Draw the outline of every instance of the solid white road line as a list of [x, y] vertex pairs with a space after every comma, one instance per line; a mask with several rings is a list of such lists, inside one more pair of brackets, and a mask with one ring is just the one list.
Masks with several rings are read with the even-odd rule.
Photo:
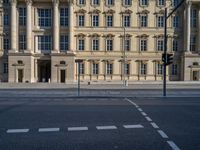
[[39, 128], [39, 132], [56, 132], [60, 131], [60, 128]]
[[143, 110], [140, 108], [137, 109], [142, 112]]
[[168, 138], [168, 136], [161, 130], [157, 130], [157, 131], [162, 137], [163, 138]]
[[7, 133], [25, 133], [29, 132], [29, 129], [9, 129], [8, 128]]
[[172, 141], [167, 141], [167, 142], [171, 147], [173, 150], [182, 150]]
[[99, 130], [108, 130], [117, 129], [117, 127], [115, 126], [97, 126], [95, 127]]
[[84, 131], [88, 130], [88, 127], [68, 127], [68, 131]]
[[153, 122], [150, 124], [154, 127], [152, 128], [158, 129], [159, 128], [156, 123]]
[[144, 117], [148, 120], [146, 121], [150, 121], [151, 123], [152, 119], [149, 117]]
[[144, 112], [142, 112], [140, 113], [144, 116], [146, 116], [148, 115]]
[[145, 127], [139, 124], [137, 125], [123, 125], [123, 127], [127, 129], [136, 128], [143, 128]]

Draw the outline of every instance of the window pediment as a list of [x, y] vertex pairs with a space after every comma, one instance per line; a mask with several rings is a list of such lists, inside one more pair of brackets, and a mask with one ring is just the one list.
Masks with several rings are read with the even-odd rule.
[[104, 37], [115, 37], [115, 35], [110, 33], [111, 34], [106, 34], [102, 36]]
[[103, 14], [114, 14], [116, 12], [112, 9], [110, 9], [108, 10], [103, 12]]
[[162, 14], [162, 15], [166, 12], [164, 10], [160, 10], [154, 13], [155, 15]]
[[149, 11], [145, 9], [146, 10], [143, 10], [139, 12], [136, 13], [138, 14], [149, 14], [151, 12]]
[[126, 10], [121, 12], [121, 14], [130, 14], [134, 12], [129, 9]]
[[95, 9], [91, 11], [90, 10], [89, 14], [97, 14], [101, 13], [101, 11], [97, 9]]
[[89, 37], [100, 37], [102, 35], [95, 33], [94, 34], [90, 34]]
[[77, 37], [85, 37], [86, 35], [87, 34], [80, 33], [74, 36]]
[[80, 10], [75, 11], [75, 13], [80, 13], [85, 14], [87, 11], [83, 9], [78, 9]]
[[140, 34], [142, 35], [138, 35], [135, 37], [142, 38], [148, 38], [150, 36], [146, 34]]

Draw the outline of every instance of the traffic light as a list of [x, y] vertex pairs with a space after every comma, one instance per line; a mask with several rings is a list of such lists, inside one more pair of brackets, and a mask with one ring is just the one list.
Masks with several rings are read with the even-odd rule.
[[167, 55], [163, 54], [162, 55], [162, 60], [165, 65], [169, 65], [173, 63], [173, 54], [165, 54]]

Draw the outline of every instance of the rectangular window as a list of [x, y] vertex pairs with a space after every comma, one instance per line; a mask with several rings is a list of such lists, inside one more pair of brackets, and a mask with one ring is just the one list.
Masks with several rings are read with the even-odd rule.
[[68, 10], [69, 12], [68, 8], [60, 8], [60, 25], [65, 27], [68, 26], [69, 17], [69, 13]]
[[85, 0], [77, 0], [79, 1], [79, 5], [85, 5]]
[[178, 40], [174, 39], [172, 45], [173, 46], [172, 49], [174, 51], [178, 51]]
[[157, 51], [163, 51], [164, 49], [164, 40], [162, 39], [157, 39]]
[[84, 15], [79, 15], [78, 18], [78, 26], [84, 26], [85, 19]]
[[99, 3], [100, 5], [99, 0], [92, 0], [92, 4], [95, 5], [99, 5]]
[[4, 23], [4, 26], [9, 26], [9, 22], [10, 24], [9, 19], [9, 15], [8, 14], [4, 14], [4, 19], [3, 17], [4, 21], [3, 19]]
[[52, 23], [52, 14], [51, 9], [38, 9], [38, 18], [39, 26], [42, 27], [50, 27]]
[[95, 63], [94, 62], [92, 66], [94, 67], [92, 69], [93, 75], [98, 75], [99, 73], [99, 64]]
[[147, 51], [147, 39], [140, 39], [140, 51]]
[[64, 52], [68, 50], [69, 49], [68, 45], [69, 47], [68, 36], [66, 35], [61, 35], [60, 38], [60, 51], [64, 51]]
[[26, 48], [26, 35], [19, 35], [19, 50], [25, 50]]
[[80, 51], [84, 51], [85, 47], [85, 40], [83, 38], [79, 38], [81, 39], [78, 39], [78, 50]]
[[127, 39], [126, 37], [125, 42], [125, 48], [124, 46], [125, 50], [126, 51], [130, 51], [130, 43], [131, 43], [130, 39]]
[[140, 26], [143, 27], [147, 27], [148, 23], [148, 20], [146, 15], [141, 15], [140, 18]]
[[180, 3], [180, 0], [172, 0], [172, 4], [174, 8], [175, 7]]
[[177, 64], [172, 64], [172, 69], [171, 67], [172, 70], [171, 71], [172, 75], [177, 75], [178, 73], [177, 67], [178, 69]]
[[26, 26], [26, 8], [25, 7], [21, 7], [20, 9], [19, 7], [19, 25], [22, 26]]
[[113, 25], [113, 16], [111, 15], [107, 15], [106, 18], [106, 23], [107, 27], [112, 27]]
[[178, 28], [179, 26], [179, 17], [178, 16], [174, 16], [173, 19], [173, 28]]
[[10, 42], [8, 37], [4, 37], [4, 45], [3, 46], [4, 50], [9, 50], [10, 48]]
[[132, 0], [124, 0], [124, 5], [126, 6], [130, 6], [132, 4]]
[[84, 63], [79, 63], [80, 67], [79, 65], [80, 69], [80, 74], [84, 74]]
[[196, 28], [197, 26], [197, 17], [198, 17], [197, 13], [197, 9], [191, 9], [191, 27]]
[[195, 52], [196, 50], [196, 36], [192, 36], [190, 39], [190, 51]]
[[140, 66], [140, 74], [142, 75], [146, 75], [147, 73], [147, 64], [142, 62]]
[[114, 5], [114, 0], [107, 0], [107, 4], [106, 2], [107, 6], [111, 6]]
[[52, 46], [52, 39], [50, 35], [45, 35], [43, 36], [38, 36], [38, 50], [40, 50], [40, 51], [45, 53], [45, 52], [49, 53], [50, 50], [51, 52]]
[[157, 0], [157, 6], [164, 6], [165, 4], [165, 0]]
[[93, 15], [92, 18], [92, 26], [94, 27], [98, 27], [99, 25], [99, 15]]
[[111, 39], [107, 39], [106, 42], [106, 50], [109, 51], [113, 51], [113, 40]]
[[96, 39], [96, 38], [92, 40], [92, 50], [94, 51], [98, 51], [99, 49], [99, 39]]
[[148, 0], [140, 0], [140, 6], [147, 6], [148, 4]]
[[108, 75], [112, 75], [113, 73], [113, 64], [111, 63], [107, 63], [106, 66], [106, 74]]
[[3, 66], [3, 73], [6, 74], [8, 73], [8, 63], [4, 63]]
[[164, 16], [157, 16], [157, 27], [164, 27]]
[[9, 0], [3, 0], [3, 4], [8, 4], [9, 2]]
[[129, 15], [125, 15], [124, 17], [123, 15], [123, 26], [126, 27], [130, 27], [130, 16]]
[[157, 75], [162, 75], [163, 73], [163, 65], [159, 63], [157, 65], [156, 71], [157, 69]]
[[125, 67], [125, 74], [128, 75], [130, 74], [130, 64], [126, 63], [124, 67]]

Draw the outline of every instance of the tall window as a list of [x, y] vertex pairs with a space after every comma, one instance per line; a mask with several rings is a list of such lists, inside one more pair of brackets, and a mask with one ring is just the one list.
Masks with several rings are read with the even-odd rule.
[[147, 51], [147, 39], [143, 38], [141, 39], [140, 40], [140, 51]]
[[106, 4], [107, 6], [111, 6], [114, 5], [114, 0], [106, 0]]
[[61, 8], [60, 11], [60, 25], [63, 26], [68, 26], [69, 20], [69, 14], [68, 10], [69, 12], [68, 8]]
[[3, 46], [4, 50], [9, 50], [10, 48], [10, 42], [8, 37], [4, 37], [4, 45]]
[[26, 8], [24, 7], [20, 7], [19, 10], [19, 25], [24, 26], [26, 26]]
[[3, 4], [8, 4], [9, 2], [9, 0], [3, 0]]
[[147, 73], [147, 64], [143, 62], [141, 62], [140, 67], [140, 74], [142, 75], [146, 75]]
[[192, 52], [196, 51], [196, 36], [191, 36], [190, 41], [190, 49]]
[[92, 14], [92, 26], [94, 27], [98, 27], [99, 25], [99, 15], [98, 14], [94, 14], [93, 16]]
[[157, 6], [164, 6], [165, 4], [165, 0], [157, 0]]
[[84, 38], [79, 38], [78, 41], [78, 50], [80, 51], [84, 51], [85, 47], [85, 42]]
[[4, 20], [4, 26], [9, 26], [10, 22], [9, 21], [9, 16], [6, 12], [4, 15], [4, 16], [3, 20], [4, 18], [3, 22]]
[[140, 15], [140, 26], [143, 27], [147, 27], [148, 25], [148, 19], [147, 15]]
[[123, 18], [123, 26], [126, 27], [130, 27], [130, 15], [124, 15]]
[[180, 3], [180, 0], [172, 0], [172, 4], [174, 8], [175, 7]]
[[159, 63], [157, 63], [157, 68], [156, 69], [157, 75], [162, 75], [163, 73], [163, 65]]
[[172, 68], [171, 73], [173, 75], [177, 75], [178, 73], [177, 67], [178, 69], [177, 64], [172, 64], [171, 70]]
[[38, 18], [39, 26], [42, 27], [50, 27], [52, 23], [52, 16], [51, 9], [38, 9]]
[[148, 4], [148, 0], [140, 0], [140, 6], [147, 6]]
[[69, 46], [68, 37], [67, 35], [61, 35], [60, 38], [60, 51], [67, 51], [69, 47], [67, 46]]
[[85, 69], [84, 63], [79, 63], [80, 67], [79, 65], [80, 69], [80, 74], [84, 74], [84, 67]]
[[3, 73], [6, 74], [8, 73], [8, 63], [4, 63], [3, 66]]
[[25, 50], [26, 48], [26, 35], [19, 35], [19, 49], [21, 50]]
[[126, 6], [130, 6], [132, 4], [132, 0], [123, 0], [123, 4]]
[[125, 51], [130, 51], [130, 49], [131, 39], [126, 37], [125, 36], [125, 40], [124, 47]]
[[108, 27], [112, 27], [113, 25], [113, 16], [111, 15], [107, 15], [106, 18], [106, 26]]
[[173, 19], [173, 26], [174, 28], [178, 28], [179, 26], [179, 17], [178, 16], [174, 16]]
[[177, 39], [173, 39], [172, 47], [173, 45], [172, 50], [174, 51], [178, 51], [178, 40]]
[[49, 52], [52, 48], [52, 39], [50, 35], [45, 35], [41, 36], [38, 36], [38, 50], [39, 50], [45, 53], [45, 52]]
[[164, 27], [164, 16], [157, 16], [157, 27]]
[[197, 27], [197, 17], [198, 17], [197, 13], [197, 9], [191, 9], [191, 25], [194, 29], [195, 28]]
[[130, 74], [130, 64], [128, 63], [126, 63], [124, 67], [125, 67], [125, 74], [128, 75]]
[[99, 49], [99, 39], [97, 38], [93, 38], [92, 41], [92, 50], [94, 51], [98, 51]]
[[81, 15], [78, 15], [78, 26], [84, 26], [85, 22], [85, 16], [83, 14], [79, 14]]
[[85, 5], [85, 0], [78, 0], [79, 3], [77, 4], [81, 5]]
[[113, 73], [113, 64], [108, 62], [107, 61], [106, 68], [106, 74], [108, 75], [112, 75]]
[[95, 75], [99, 74], [99, 64], [95, 63], [93, 63], [92, 68], [93, 75]]
[[106, 50], [109, 51], [113, 51], [113, 39], [111, 38], [107, 38], [106, 41]]
[[164, 39], [157, 39], [157, 51], [163, 51], [164, 49]]
[[99, 5], [100, 3], [99, 2], [101, 1], [97, 0], [92, 0], [92, 4], [95, 5]]

